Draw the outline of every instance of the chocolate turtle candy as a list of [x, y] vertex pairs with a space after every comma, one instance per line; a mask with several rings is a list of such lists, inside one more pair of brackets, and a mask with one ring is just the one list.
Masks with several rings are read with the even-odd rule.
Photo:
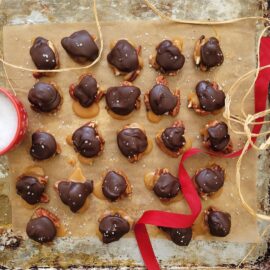
[[170, 128], [166, 128], [162, 133], [161, 138], [164, 145], [170, 150], [174, 152], [177, 152], [185, 145], [186, 141], [184, 137], [184, 133], [185, 129], [184, 127], [168, 127]]
[[182, 246], [188, 246], [192, 238], [192, 229], [191, 227], [187, 228], [174, 228], [160, 227], [160, 229], [161, 229], [170, 235], [171, 240], [177, 245]]
[[58, 108], [61, 102], [61, 97], [58, 91], [54, 85], [49, 83], [41, 82], [37, 82], [30, 90], [28, 94], [28, 99], [31, 104], [31, 106], [34, 110], [42, 112], [49, 112], [53, 111]]
[[26, 202], [32, 205], [40, 202], [41, 200], [42, 194], [44, 193], [45, 189], [45, 185], [39, 182], [39, 181], [36, 177], [24, 175], [17, 180], [16, 185], [17, 194], [21, 196]]
[[76, 151], [80, 153], [80, 155], [81, 155], [87, 158], [91, 158], [98, 155], [100, 153], [102, 144], [101, 145], [101, 141], [97, 132], [94, 127], [88, 126], [82, 126], [74, 132], [72, 136], [72, 140], [75, 150]]
[[181, 52], [178, 47], [173, 44], [172, 41], [168, 40], [164, 40], [157, 46], [156, 50], [157, 52], [156, 57], [156, 61], [159, 66], [160, 72], [165, 73], [174, 72], [182, 68], [185, 62], [185, 58], [181, 53]]
[[56, 51], [52, 43], [48, 40], [42, 37], [37, 37], [34, 41], [32, 46], [30, 49], [30, 54], [32, 59], [34, 63], [38, 69], [47, 70], [51, 70], [57, 68], [58, 64], [58, 60], [57, 58]]
[[94, 102], [96, 99], [98, 91], [98, 87], [96, 79], [92, 76], [90, 75], [87, 75], [83, 76], [79, 83], [79, 84], [74, 87], [73, 96], [74, 98], [78, 100], [81, 106], [86, 108], [91, 106]]
[[103, 218], [100, 222], [99, 227], [99, 231], [101, 232], [102, 236], [102, 241], [107, 244], [112, 242], [117, 241], [125, 234], [129, 232], [130, 228], [130, 225], [128, 221], [127, 221], [119, 215], [115, 214], [116, 215], [109, 215]]
[[150, 90], [149, 95], [149, 101], [151, 109], [156, 115], [160, 115], [171, 112], [176, 107], [177, 103], [177, 97], [173, 95], [173, 94], [168, 87], [162, 84], [157, 84]]
[[137, 70], [139, 67], [139, 63], [138, 54], [135, 48], [126, 40], [123, 39], [118, 41], [117, 42], [113, 48], [107, 56], [107, 60], [109, 64], [113, 66], [121, 72], [129, 73], [130, 72]]
[[64, 180], [63, 180], [58, 183], [58, 189], [59, 195], [63, 203], [69, 206], [69, 207], [72, 212], [77, 212], [84, 204], [88, 196], [92, 193], [93, 189], [93, 181], [87, 181], [83, 183]]
[[127, 183], [124, 177], [118, 173], [117, 173], [114, 171], [109, 171], [106, 175], [103, 181], [102, 186], [102, 191], [105, 197], [112, 201], [114, 201], [118, 199], [122, 194], [124, 194], [127, 188]]
[[109, 109], [116, 114], [121, 115], [127, 115], [131, 113], [136, 107], [136, 104], [141, 93], [140, 89], [138, 87], [132, 86], [119, 86], [117, 87], [111, 87], [107, 90], [106, 95], [106, 102], [108, 109]]
[[200, 106], [204, 111], [211, 112], [218, 110], [224, 107], [225, 105], [225, 95], [223, 91], [215, 88], [213, 84], [211, 82], [207, 81], [201, 81], [197, 84], [196, 89], [196, 93], [198, 97], [200, 105]]
[[44, 216], [36, 218], [30, 220], [27, 225], [26, 230], [27, 236], [37, 242], [42, 243], [50, 242], [55, 238], [56, 234], [56, 228], [54, 224], [48, 217]]
[[76, 32], [75, 32], [68, 37], [64, 37], [61, 41], [61, 43], [63, 47], [70, 56], [76, 61], [80, 63], [84, 63], [88, 61], [94, 61], [98, 56], [99, 50], [92, 36], [85, 30], [81, 30]]
[[213, 151], [221, 151], [225, 149], [229, 143], [230, 141], [230, 136], [228, 133], [228, 127], [225, 122], [220, 122], [212, 126], [208, 127], [207, 131], [208, 131], [209, 138], [208, 139], [210, 143], [210, 146]]
[[168, 173], [162, 173], [157, 180], [153, 188], [153, 190], [157, 196], [163, 199], [169, 199], [174, 197], [177, 196], [180, 190], [180, 186], [178, 178], [174, 177], [172, 174]]
[[41, 131], [37, 131], [32, 134], [32, 145], [30, 149], [30, 155], [35, 159], [40, 160], [44, 160], [49, 158], [55, 155], [57, 151], [57, 144], [55, 139], [54, 136], [46, 132]]
[[201, 62], [205, 67], [210, 68], [212, 67], [221, 65], [223, 63], [224, 59], [223, 53], [220, 47], [219, 42], [215, 37], [210, 37], [207, 42], [203, 45], [202, 45], [200, 50], [201, 56]]
[[211, 208], [207, 214], [207, 221], [210, 232], [213, 236], [224, 237], [229, 234], [231, 227], [231, 217], [229, 213], [221, 212], [223, 211], [217, 211], [212, 209]]
[[123, 128], [117, 135], [117, 140], [118, 146], [121, 152], [125, 157], [132, 158], [142, 153], [147, 149], [148, 143], [147, 138], [145, 134], [141, 129], [137, 128]]
[[195, 181], [198, 188], [200, 192], [208, 194], [214, 192], [218, 191], [223, 185], [225, 176], [224, 175], [224, 171], [220, 166], [216, 165], [212, 165], [211, 167], [202, 169], [197, 172], [195, 176]]

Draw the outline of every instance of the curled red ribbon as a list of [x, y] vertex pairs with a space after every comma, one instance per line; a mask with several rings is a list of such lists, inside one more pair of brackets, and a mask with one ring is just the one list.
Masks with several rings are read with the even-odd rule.
[[[160, 268], [155, 256], [147, 230], [145, 225], [163, 226], [173, 228], [184, 228], [191, 227], [200, 213], [202, 208], [200, 199], [190, 177], [185, 169], [184, 164], [185, 160], [197, 154], [202, 153], [209, 155], [213, 155], [218, 156], [213, 153], [202, 150], [196, 148], [192, 148], [183, 154], [179, 166], [178, 176], [183, 195], [187, 202], [191, 211], [191, 215], [180, 214], [154, 210], [146, 211], [136, 223], [134, 229], [137, 242], [146, 267], [150, 270], [159, 270]], [[255, 84], [254, 92], [255, 100], [255, 112], [257, 113], [266, 109], [266, 104], [268, 92], [268, 87], [270, 79], [270, 73], [269, 69], [265, 69], [260, 72]], [[260, 67], [270, 64], [270, 38], [266, 37], [263, 37], [260, 45]], [[223, 158], [232, 158], [237, 157], [241, 154], [242, 149], [227, 155], [217, 155]], [[252, 132], [257, 134], [260, 132], [262, 125], [255, 125]], [[258, 122], [264, 121], [264, 117], [255, 120]], [[252, 137], [253, 141], [256, 142], [256, 137]]]

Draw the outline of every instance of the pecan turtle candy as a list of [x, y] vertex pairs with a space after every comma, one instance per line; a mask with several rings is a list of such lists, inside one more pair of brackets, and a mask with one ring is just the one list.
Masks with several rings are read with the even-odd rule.
[[131, 163], [140, 160], [144, 154], [147, 154], [150, 150], [151, 152], [151, 143], [149, 144], [148, 138], [147, 138], [145, 130], [138, 124], [137, 123], [133, 123], [125, 126], [117, 133], [117, 142], [119, 149], [124, 156], [128, 158], [128, 159]]
[[137, 48], [127, 40], [125, 39], [120, 39], [122, 40], [118, 40], [115, 44], [111, 44], [111, 50], [107, 56], [107, 60], [113, 71], [115, 75], [125, 75], [124, 80], [128, 81], [132, 81], [136, 79], [140, 72], [143, 66], [142, 62], [142, 58], [140, 57], [141, 49], [141, 45]]
[[55, 188], [57, 191], [62, 202], [68, 206], [72, 212], [76, 213], [77, 212], [84, 206], [86, 201], [88, 197], [93, 191], [93, 181], [87, 180], [84, 182], [79, 182], [65, 179], [63, 180], [57, 181], [55, 184]]
[[218, 210], [212, 207], [210, 207], [206, 210], [205, 215], [205, 221], [211, 235], [219, 237], [223, 237], [227, 236], [230, 232], [231, 226], [231, 215], [228, 213], [221, 211]]
[[162, 151], [168, 155], [175, 158], [179, 157], [180, 155], [191, 147], [191, 140], [187, 139], [185, 136], [185, 128], [183, 122], [178, 120], [173, 123], [172, 126], [166, 128], [158, 132], [155, 139], [157, 144]]
[[180, 107], [180, 91], [176, 90], [174, 93], [168, 88], [166, 79], [162, 76], [156, 77], [156, 83], [151, 90], [144, 95], [144, 100], [147, 112], [147, 116], [150, 121], [155, 123], [160, 121], [162, 115], [168, 115], [175, 116], [178, 114]]
[[[16, 190], [18, 195], [29, 204], [32, 205], [39, 203], [46, 203], [50, 200], [49, 199], [48, 195], [45, 193], [45, 189], [48, 181], [48, 177], [46, 176], [45, 175], [43, 169], [39, 167], [31, 167], [33, 168], [29, 169], [24, 173], [17, 178], [16, 185]], [[37, 172], [42, 172], [40, 173], [35, 173]]]
[[187, 228], [173, 228], [163, 227], [159, 227], [160, 229], [169, 235], [172, 242], [179, 246], [188, 246], [192, 238], [192, 229], [191, 227]]
[[37, 82], [29, 91], [28, 95], [28, 99], [31, 105], [31, 107], [34, 111], [39, 112], [53, 112], [57, 111], [62, 103], [62, 97], [58, 88], [58, 87], [55, 83]]
[[214, 114], [219, 113], [221, 109], [225, 106], [225, 93], [221, 90], [219, 85], [215, 82], [205, 81], [200, 81], [196, 86], [196, 93], [191, 93], [188, 98], [188, 108], [192, 108], [197, 113], [201, 115], [206, 115], [211, 113]]
[[182, 53], [183, 42], [180, 40], [163, 40], [156, 48], [156, 52], [155, 56], [150, 56], [150, 65], [157, 70], [164, 74], [172, 75], [176, 75], [176, 72], [182, 68], [185, 62], [185, 58], [183, 54]]
[[134, 110], [138, 110], [140, 107], [140, 99], [141, 91], [138, 87], [134, 86], [129, 82], [123, 82], [122, 85], [108, 88], [106, 92], [106, 108], [109, 114], [114, 118], [121, 120], [129, 118]]
[[56, 236], [57, 232], [60, 228], [60, 220], [54, 214], [43, 208], [40, 208], [36, 209], [33, 215], [27, 224], [26, 228], [26, 232], [29, 238], [37, 242], [42, 243], [52, 242]]
[[203, 34], [198, 40], [195, 45], [194, 54], [194, 60], [196, 65], [199, 66], [202, 71], [206, 71], [213, 67], [219, 66], [223, 63], [224, 59], [224, 56], [222, 51], [220, 47], [219, 40], [214, 37], [206, 38]]
[[34, 159], [39, 160], [43, 160], [48, 159], [60, 153], [61, 152], [60, 147], [57, 143], [53, 135], [44, 131], [37, 131], [32, 134], [32, 144], [30, 150], [30, 154], [33, 158]]
[[88, 31], [84, 30], [80, 30], [73, 33], [68, 37], [66, 37], [62, 38], [61, 43], [62, 46], [65, 50], [73, 59], [75, 61], [82, 64], [87, 62], [90, 61], [94, 61], [98, 56], [99, 50], [97, 45], [95, 41], [95, 37], [91, 35]]
[[230, 153], [233, 151], [232, 142], [230, 136], [228, 132], [228, 128], [227, 124], [221, 121], [217, 121], [215, 120], [211, 122], [207, 124], [206, 124], [205, 128], [201, 131], [201, 134], [203, 138], [203, 143], [206, 147], [215, 152], [221, 152], [226, 153], [224, 154]]
[[132, 226], [133, 222], [130, 217], [127, 216], [124, 212], [120, 211], [107, 211], [99, 220], [99, 231], [101, 234], [102, 242], [106, 244], [116, 241], [117, 241], [127, 233], [129, 232]]
[[168, 169], [164, 168], [162, 169], [156, 169], [155, 173], [150, 173], [145, 175], [144, 180], [145, 185], [148, 189], [153, 191], [157, 197], [158, 197], [162, 200], [168, 200], [173, 198], [177, 196], [179, 193], [181, 189], [180, 184], [178, 178], [174, 176], [170, 173]]
[[225, 176], [225, 172], [223, 168], [216, 164], [212, 164], [211, 166], [197, 170], [194, 177], [195, 184], [198, 190], [202, 197], [210, 195], [216, 192], [222, 188], [224, 184]]
[[[32, 45], [30, 49], [30, 55], [37, 69], [46, 70], [53, 70], [59, 68], [59, 60], [58, 53], [54, 45], [51, 41], [46, 39], [42, 37], [38, 37], [36, 38], [35, 38]], [[43, 76], [47, 76], [50, 74], [48, 73], [38, 73], [40, 72], [32, 74], [37, 78]]]
[[84, 125], [76, 130], [72, 135], [73, 136], [67, 138], [68, 143], [73, 145], [75, 151], [79, 153], [79, 157], [83, 157], [80, 160], [87, 163], [87, 160], [92, 160], [92, 158], [99, 156], [102, 152], [103, 151], [105, 142], [100, 134], [97, 129], [97, 124], [94, 122], [89, 122]]

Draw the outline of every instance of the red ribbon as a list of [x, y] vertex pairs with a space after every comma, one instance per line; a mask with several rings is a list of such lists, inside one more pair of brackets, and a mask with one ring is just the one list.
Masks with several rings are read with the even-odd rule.
[[[232, 158], [237, 157], [241, 154], [242, 149], [227, 155], [219, 155], [195, 148], [193, 148], [183, 153], [179, 167], [178, 175], [183, 195], [187, 202], [191, 211], [191, 215], [180, 214], [154, 210], [146, 211], [136, 223], [134, 229], [137, 242], [143, 259], [148, 270], [159, 270], [160, 268], [155, 256], [147, 230], [145, 225], [163, 226], [173, 228], [184, 228], [191, 227], [200, 213], [202, 208], [200, 199], [191, 179], [184, 167], [184, 162], [189, 158], [200, 153], [204, 153], [208, 155], [212, 155], [219, 156], [223, 158]], [[257, 113], [266, 109], [266, 104], [268, 93], [268, 86], [270, 79], [270, 69], [265, 69], [260, 72], [255, 84], [254, 94], [255, 98], [255, 112]], [[260, 50], [260, 67], [270, 64], [270, 38], [264, 36], [261, 41]], [[260, 132], [262, 125], [255, 125], [252, 132], [257, 134]], [[260, 122], [264, 120], [264, 116], [256, 120], [256, 122]], [[256, 142], [256, 137], [252, 137], [253, 141]]]

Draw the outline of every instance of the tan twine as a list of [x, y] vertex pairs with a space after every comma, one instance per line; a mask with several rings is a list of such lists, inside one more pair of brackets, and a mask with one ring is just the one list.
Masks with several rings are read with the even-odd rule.
[[[264, 150], [270, 147], [270, 137], [258, 146], [252, 142], [252, 138], [265, 136], [270, 134], [270, 131], [264, 132], [257, 134], [252, 133], [251, 126], [270, 123], [270, 121], [255, 122], [258, 118], [266, 116], [270, 113], [270, 109], [254, 114], [247, 114], [244, 109], [244, 105], [247, 98], [251, 92], [260, 71], [270, 67], [270, 65], [260, 67], [259, 56], [259, 51], [262, 38], [270, 27], [265, 27], [259, 36], [257, 48], [258, 67], [244, 74], [235, 81], [226, 94], [225, 107], [223, 115], [226, 120], [227, 120], [229, 128], [236, 134], [246, 136], [247, 140], [243, 148], [243, 150], [237, 161], [236, 168], [236, 183], [239, 196], [242, 204], [251, 215], [262, 220], [270, 221], [270, 216], [257, 213], [246, 201], [241, 189], [241, 177], [240, 170], [243, 158], [250, 145], [257, 150]], [[3, 65], [5, 77], [15, 95], [16, 93], [5, 68], [10, 67], [16, 69], [31, 72], [57, 73], [77, 70], [81, 70], [90, 68], [100, 61], [103, 50], [103, 38], [101, 28], [98, 17], [96, 5], [96, 0], [93, 0], [92, 6], [100, 42], [100, 48], [98, 57], [91, 64], [78, 67], [63, 68], [52, 70], [46, 70], [34, 69], [21, 66], [5, 61], [3, 57], [0, 57], [0, 61]], [[161, 18], [169, 21], [183, 24], [204, 25], [221, 25], [234, 23], [246, 20], [255, 20], [269, 22], [269, 19], [257, 16], [245, 17], [222, 21], [202, 21], [184, 20], [170, 17], [163, 13], [153, 4], [149, 0], [144, 0], [145, 4], [157, 15]], [[233, 95], [241, 83], [253, 75], [255, 72], [255, 77], [249, 88], [246, 92], [241, 102], [241, 112], [243, 117], [232, 115], [230, 108]], [[254, 246], [248, 253], [238, 266], [240, 266], [254, 250], [256, 246]], [[270, 225], [268, 225], [261, 236], [265, 235]], [[241, 127], [241, 130], [235, 128], [233, 124]]]

